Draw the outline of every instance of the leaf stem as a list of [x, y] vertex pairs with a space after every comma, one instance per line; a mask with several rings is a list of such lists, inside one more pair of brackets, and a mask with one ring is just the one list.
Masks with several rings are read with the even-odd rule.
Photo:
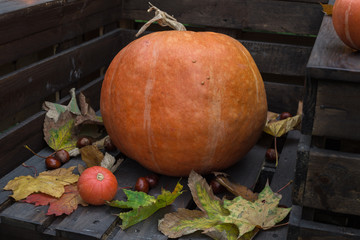
[[280, 227], [284, 226], [289, 225], [289, 222], [285, 222], [287, 223], [284, 223], [272, 226], [273, 227], [262, 228], [262, 230], [268, 230], [274, 228]]
[[24, 147], [34, 154], [35, 156], [45, 159], [50, 156], [54, 155], [56, 152], [56, 151], [50, 154], [46, 157], [39, 155], [32, 150], [28, 145], [24, 145]]
[[279, 159], [277, 148], [277, 138], [275, 135], [274, 140], [274, 145], [276, 160], [276, 168], [278, 165], [278, 159], [279, 161], [278, 157]]
[[27, 165], [24, 163], [22, 163], [22, 166], [28, 168], [30, 168], [34, 170], [34, 177], [36, 177], [38, 173], [37, 169], [35, 168], [37, 167]]
[[287, 187], [291, 184], [292, 184], [293, 180], [290, 180], [287, 184], [278, 190], [277, 193], [278, 193]]

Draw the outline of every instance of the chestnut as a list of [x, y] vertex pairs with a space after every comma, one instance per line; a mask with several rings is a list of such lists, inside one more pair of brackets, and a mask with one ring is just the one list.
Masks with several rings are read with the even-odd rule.
[[57, 168], [61, 167], [61, 161], [58, 159], [52, 156], [50, 156], [46, 158], [45, 161], [46, 168], [49, 170], [57, 169]]
[[76, 146], [78, 147], [76, 148], [81, 148], [92, 144], [92, 140], [88, 137], [80, 137], [77, 142]]
[[152, 188], [156, 187], [156, 186], [158, 183], [159, 179], [158, 175], [154, 174], [150, 174], [150, 175], [145, 176], [145, 178], [148, 182], [151, 189]]
[[70, 160], [70, 156], [68, 152], [69, 151], [63, 150], [65, 149], [61, 149], [57, 151], [56, 152], [54, 156], [56, 159], [61, 160], [59, 161], [63, 164], [69, 161]]
[[149, 191], [149, 183], [146, 179], [145, 177], [139, 177], [137, 180], [137, 181], [135, 185], [135, 189], [136, 191], [140, 191], [146, 193], [150, 192]]
[[279, 117], [281, 121], [282, 120], [283, 120], [287, 118], [292, 117], [291, 113], [287, 112], [282, 112]]
[[265, 158], [268, 162], [275, 163], [276, 161], [276, 153], [275, 149], [271, 148], [267, 149], [265, 156]]

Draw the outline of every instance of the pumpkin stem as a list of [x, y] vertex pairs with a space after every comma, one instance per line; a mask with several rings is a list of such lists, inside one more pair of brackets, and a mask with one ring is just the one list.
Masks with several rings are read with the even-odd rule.
[[155, 16], [150, 20], [143, 25], [135, 36], [137, 37], [145, 31], [152, 23], [157, 22], [161, 26], [168, 26], [174, 29], [175, 30], [182, 31], [186, 31], [186, 29], [184, 25], [179, 22], [172, 16], [163, 11], [162, 11], [153, 5], [149, 2], [150, 8], [146, 11], [148, 12], [155, 11]]
[[102, 173], [98, 173], [97, 176], [97, 180], [102, 181], [104, 179], [104, 175]]

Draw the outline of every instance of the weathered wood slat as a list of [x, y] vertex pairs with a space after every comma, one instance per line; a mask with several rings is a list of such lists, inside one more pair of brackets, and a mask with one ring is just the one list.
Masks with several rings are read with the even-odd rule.
[[5, 33], [0, 35], [0, 44], [19, 39], [32, 34], [67, 23], [72, 22], [92, 14], [121, 5], [122, 0], [106, 1], [102, 1], [98, 0], [94, 1], [88, 1], [78, 0], [72, 1], [54, 0], [47, 3], [40, 4], [27, 8], [22, 8], [16, 11], [6, 12], [0, 15], [0, 32]]
[[0, 46], [0, 65], [14, 61], [21, 57], [38, 51], [50, 46], [54, 45], [81, 35], [88, 31], [93, 30], [111, 22], [115, 21], [115, 19], [120, 19], [121, 9], [120, 5], [88, 16], [86, 16], [75, 21], [55, 26], [51, 28], [26, 36], [23, 38], [5, 43]]
[[[109, 64], [118, 51], [134, 38], [133, 31], [128, 31], [119, 29], [69, 50], [68, 50], [30, 66], [0, 78], [0, 100], [2, 103], [0, 106], [0, 111], [3, 111], [10, 115], [25, 107], [37, 102], [43, 102], [45, 97], [77, 81], [83, 76], [85, 76], [106, 65]], [[0, 120], [4, 119], [4, 115], [1, 115]]]
[[241, 40], [240, 42], [246, 47], [251, 54], [255, 61], [261, 72], [266, 73], [295, 76], [304, 76], [307, 62], [311, 52], [311, 47], [272, 43], [266, 42], [249, 41]]
[[344, 82], [340, 83], [336, 81], [330, 81], [318, 80], [316, 105], [315, 108], [315, 114], [313, 128], [313, 135], [320, 136], [324, 136], [336, 138], [360, 140], [360, 130], [359, 126], [360, 118], [360, 84], [351, 82], [348, 83]]
[[[42, 129], [45, 115], [45, 110], [34, 115], [8, 131], [0, 135], [0, 176], [4, 175], [21, 164], [27, 159], [32, 156], [32, 153], [23, 147], [23, 145], [28, 145], [35, 151], [39, 151], [45, 147], [45, 142], [43, 139], [43, 133]], [[95, 110], [99, 110], [100, 90], [103, 78], [101, 77], [97, 79], [77, 90], [77, 92], [83, 92], [85, 96], [91, 100], [91, 105]], [[69, 99], [69, 97], [65, 97], [59, 102], [62, 104], [66, 103]]]
[[31, 1], [13, 0], [0, 0], [0, 14], [9, 13], [7, 12], [12, 12], [20, 10], [37, 5], [47, 3], [55, 0], [43, 0]]
[[[276, 32], [285, 32], [301, 34], [317, 34], [320, 26], [323, 15], [320, 4], [314, 4], [301, 2], [273, 1], [260, 0], [222, 1], [195, 1], [183, 3], [181, 0], [173, 1], [164, 1], [156, 0], [151, 3], [172, 15], [179, 21], [183, 23], [190, 24], [219, 27], [247, 29], [271, 31]], [[125, 18], [146, 20], [151, 18], [153, 14], [146, 13], [148, 6], [147, 0], [124, 0], [123, 5], [123, 17]]]
[[299, 141], [296, 159], [297, 159], [296, 165], [296, 169], [293, 186], [293, 194], [292, 192], [293, 200], [293, 204], [300, 205], [302, 205], [303, 201], [303, 197], [305, 190], [305, 184], [307, 176], [309, 159], [311, 140], [311, 135], [304, 135], [302, 134]]
[[265, 82], [265, 86], [268, 104], [268, 110], [276, 113], [289, 112], [294, 115], [297, 113], [298, 103], [302, 99], [303, 95], [303, 86], [287, 84], [269, 82]]
[[360, 215], [359, 198], [360, 200], [360, 186], [357, 184], [353, 184], [360, 182], [360, 154], [354, 154], [314, 148], [311, 148], [310, 152], [307, 177], [306, 182], [303, 205], [306, 206], [319, 209], [323, 209], [346, 214]]
[[300, 239], [315, 240], [321, 239], [328, 240], [354, 240], [360, 238], [360, 230], [358, 229], [344, 227], [327, 224], [306, 220], [302, 219], [302, 207], [300, 206], [294, 205], [291, 213], [290, 220], [290, 224], [288, 234], [288, 240], [296, 240]]

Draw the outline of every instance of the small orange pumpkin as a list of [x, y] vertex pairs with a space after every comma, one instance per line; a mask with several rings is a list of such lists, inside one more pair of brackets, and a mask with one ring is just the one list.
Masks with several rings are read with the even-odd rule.
[[107, 201], [111, 201], [115, 197], [117, 190], [118, 185], [117, 180], [113, 173], [109, 170], [103, 167], [99, 166], [94, 166], [86, 169], [80, 176], [77, 185], [79, 193], [83, 200], [88, 203], [94, 205], [103, 205]]
[[332, 17], [333, 25], [336, 32], [340, 39], [348, 46], [354, 49], [360, 50], [360, 0], [336, 0], [333, 8]]
[[152, 171], [162, 174], [174, 176], [187, 176], [192, 169], [203, 174], [227, 168], [243, 157], [257, 141], [263, 129], [266, 120], [267, 104], [263, 81], [253, 58], [240, 42], [226, 35], [212, 32], [170, 31], [164, 31], [149, 34], [137, 39], [121, 50], [113, 60], [106, 73], [101, 92], [100, 107], [105, 127], [112, 140], [119, 150]]

